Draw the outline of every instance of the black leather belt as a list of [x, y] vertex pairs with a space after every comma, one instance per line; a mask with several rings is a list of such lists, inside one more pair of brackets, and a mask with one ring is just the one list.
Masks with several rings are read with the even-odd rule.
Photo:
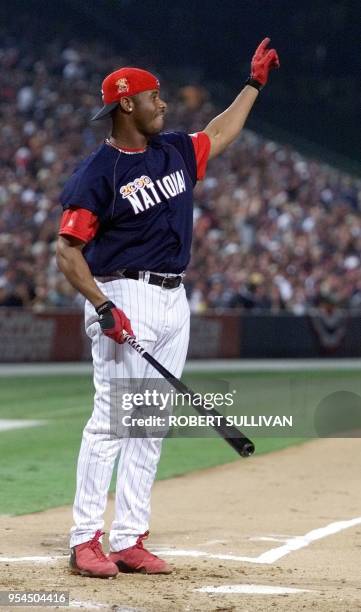
[[150, 272], [135, 271], [135, 270], [126, 269], [124, 270], [117, 271], [106, 276], [95, 276], [96, 280], [103, 282], [108, 282], [122, 278], [126, 278], [136, 280], [141, 280], [150, 284], [162, 287], [164, 289], [173, 289], [179, 287], [182, 282], [183, 277], [182, 275], [172, 276], [168, 276]]

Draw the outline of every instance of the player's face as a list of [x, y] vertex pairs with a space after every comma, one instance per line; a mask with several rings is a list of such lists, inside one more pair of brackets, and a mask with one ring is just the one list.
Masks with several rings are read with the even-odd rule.
[[160, 97], [159, 90], [149, 90], [138, 94], [133, 97], [134, 103], [133, 119], [138, 130], [146, 135], [150, 135], [158, 133], [163, 129], [164, 121], [164, 116], [166, 111], [167, 105]]

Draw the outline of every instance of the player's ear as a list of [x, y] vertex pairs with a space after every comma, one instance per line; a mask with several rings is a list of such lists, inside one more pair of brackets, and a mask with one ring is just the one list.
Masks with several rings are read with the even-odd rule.
[[127, 113], [131, 113], [134, 107], [132, 99], [129, 97], [122, 97], [119, 102], [119, 104], [122, 110]]

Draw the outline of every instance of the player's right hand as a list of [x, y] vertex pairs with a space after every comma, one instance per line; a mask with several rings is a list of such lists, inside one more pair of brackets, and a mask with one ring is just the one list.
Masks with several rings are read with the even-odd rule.
[[98, 320], [102, 331], [106, 336], [121, 344], [125, 342], [123, 334], [123, 330], [135, 337], [135, 335], [131, 327], [131, 323], [123, 311], [116, 307], [114, 303], [110, 301], [106, 301], [106, 302], [97, 307], [96, 311], [99, 316]]

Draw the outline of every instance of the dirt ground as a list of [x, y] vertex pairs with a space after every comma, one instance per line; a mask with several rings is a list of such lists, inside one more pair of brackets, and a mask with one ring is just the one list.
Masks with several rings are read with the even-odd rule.
[[[71, 509], [66, 507], [21, 517], [1, 517], [0, 590], [69, 590], [73, 608], [142, 612], [229, 611], [313, 610], [327, 612], [361, 610], [361, 523], [309, 543], [307, 539], [300, 550], [292, 550], [272, 563], [253, 562], [218, 558], [220, 554], [256, 558], [267, 551], [282, 546], [294, 536], [301, 536], [335, 522], [361, 517], [361, 500], [360, 471], [361, 439], [318, 440], [271, 454], [238, 461], [227, 465], [156, 483], [154, 488], [150, 548], [160, 555], [164, 553], [176, 570], [169, 576], [120, 575], [114, 580], [91, 579], [70, 575], [67, 568], [67, 535], [71, 522]], [[305, 590], [301, 592], [273, 595], [266, 594], [206, 593], [195, 590], [204, 587], [219, 587], [224, 585], [265, 585]], [[47, 563], [4, 558], [28, 556], [53, 556]], [[106, 518], [106, 529], [110, 526], [113, 504], [111, 499]], [[191, 556], [189, 551], [198, 551], [198, 556]]]

